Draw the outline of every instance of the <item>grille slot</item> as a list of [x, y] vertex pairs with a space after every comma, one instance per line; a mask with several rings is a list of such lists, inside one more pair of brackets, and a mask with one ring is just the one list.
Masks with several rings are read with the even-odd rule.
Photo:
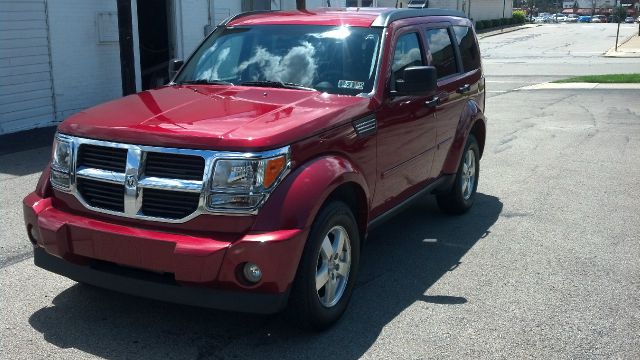
[[199, 156], [195, 156], [167, 153], [149, 152], [146, 157], [145, 166], [145, 175], [150, 177], [170, 178], [188, 180], [202, 180], [204, 171], [205, 163], [204, 158]]
[[370, 116], [354, 121], [353, 126], [358, 136], [362, 136], [372, 134], [376, 132], [377, 128], [377, 122], [375, 116]]
[[77, 161], [79, 166], [108, 170], [116, 172], [125, 172], [127, 155], [127, 149], [120, 148], [99, 146], [86, 144], [82, 144], [79, 149]]
[[94, 207], [119, 212], [124, 212], [124, 186], [121, 185], [81, 178], [77, 178], [77, 189], [87, 203]]
[[171, 219], [179, 219], [187, 216], [196, 211], [199, 203], [200, 194], [180, 191], [171, 191], [146, 188], [142, 190], [142, 212], [144, 215]]

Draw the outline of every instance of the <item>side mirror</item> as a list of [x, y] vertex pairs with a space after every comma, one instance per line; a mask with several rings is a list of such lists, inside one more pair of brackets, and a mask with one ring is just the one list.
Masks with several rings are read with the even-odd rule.
[[171, 59], [169, 63], [169, 70], [168, 68], [170, 82], [171, 81], [175, 78], [175, 77], [182, 66], [183, 66], [184, 62], [182, 59]]
[[437, 89], [437, 69], [432, 66], [415, 66], [406, 68], [403, 72], [403, 79], [396, 80], [395, 85], [397, 95], [428, 95], [434, 93]]

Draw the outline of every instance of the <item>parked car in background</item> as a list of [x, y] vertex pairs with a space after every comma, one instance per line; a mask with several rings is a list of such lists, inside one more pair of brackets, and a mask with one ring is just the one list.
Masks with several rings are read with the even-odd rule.
[[539, 16], [534, 18], [534, 23], [547, 23], [551, 22], [551, 17], [549, 16]]
[[553, 20], [556, 22], [565, 22], [567, 20], [567, 16], [563, 14], [556, 14], [553, 16]]
[[592, 22], [592, 17], [590, 16], [581, 16], [578, 18], [578, 22], [583, 23], [588, 23]]
[[626, 17], [624, 21], [625, 23], [629, 23], [631, 24], [635, 22], [635, 19], [633, 17], [629, 16], [627, 17]]
[[595, 23], [607, 23], [607, 17], [604, 15], [595, 15], [593, 16], [592, 17], [592, 22]]
[[572, 23], [576, 23], [578, 20], [579, 16], [575, 14], [569, 14], [565, 22]]

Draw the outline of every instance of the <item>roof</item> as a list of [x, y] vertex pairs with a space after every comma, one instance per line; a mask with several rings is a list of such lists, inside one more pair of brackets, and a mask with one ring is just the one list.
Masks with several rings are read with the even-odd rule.
[[386, 27], [392, 22], [401, 19], [426, 16], [452, 16], [466, 18], [465, 14], [459, 11], [442, 9], [410, 9], [380, 8], [324, 8], [304, 11], [258, 11], [239, 14], [222, 22], [221, 25], [235, 26], [244, 25], [296, 25], [294, 24], [339, 26], [343, 25], [362, 27]]

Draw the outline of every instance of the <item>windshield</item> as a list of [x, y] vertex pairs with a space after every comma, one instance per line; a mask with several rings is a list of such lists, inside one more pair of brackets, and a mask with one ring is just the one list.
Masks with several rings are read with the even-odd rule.
[[276, 87], [309, 88], [333, 94], [354, 95], [371, 92], [376, 74], [376, 63], [382, 29], [324, 26], [290, 25], [265, 25], [261, 26], [219, 28], [200, 47], [175, 79], [175, 83], [230, 83], [236, 85], [243, 85]]

